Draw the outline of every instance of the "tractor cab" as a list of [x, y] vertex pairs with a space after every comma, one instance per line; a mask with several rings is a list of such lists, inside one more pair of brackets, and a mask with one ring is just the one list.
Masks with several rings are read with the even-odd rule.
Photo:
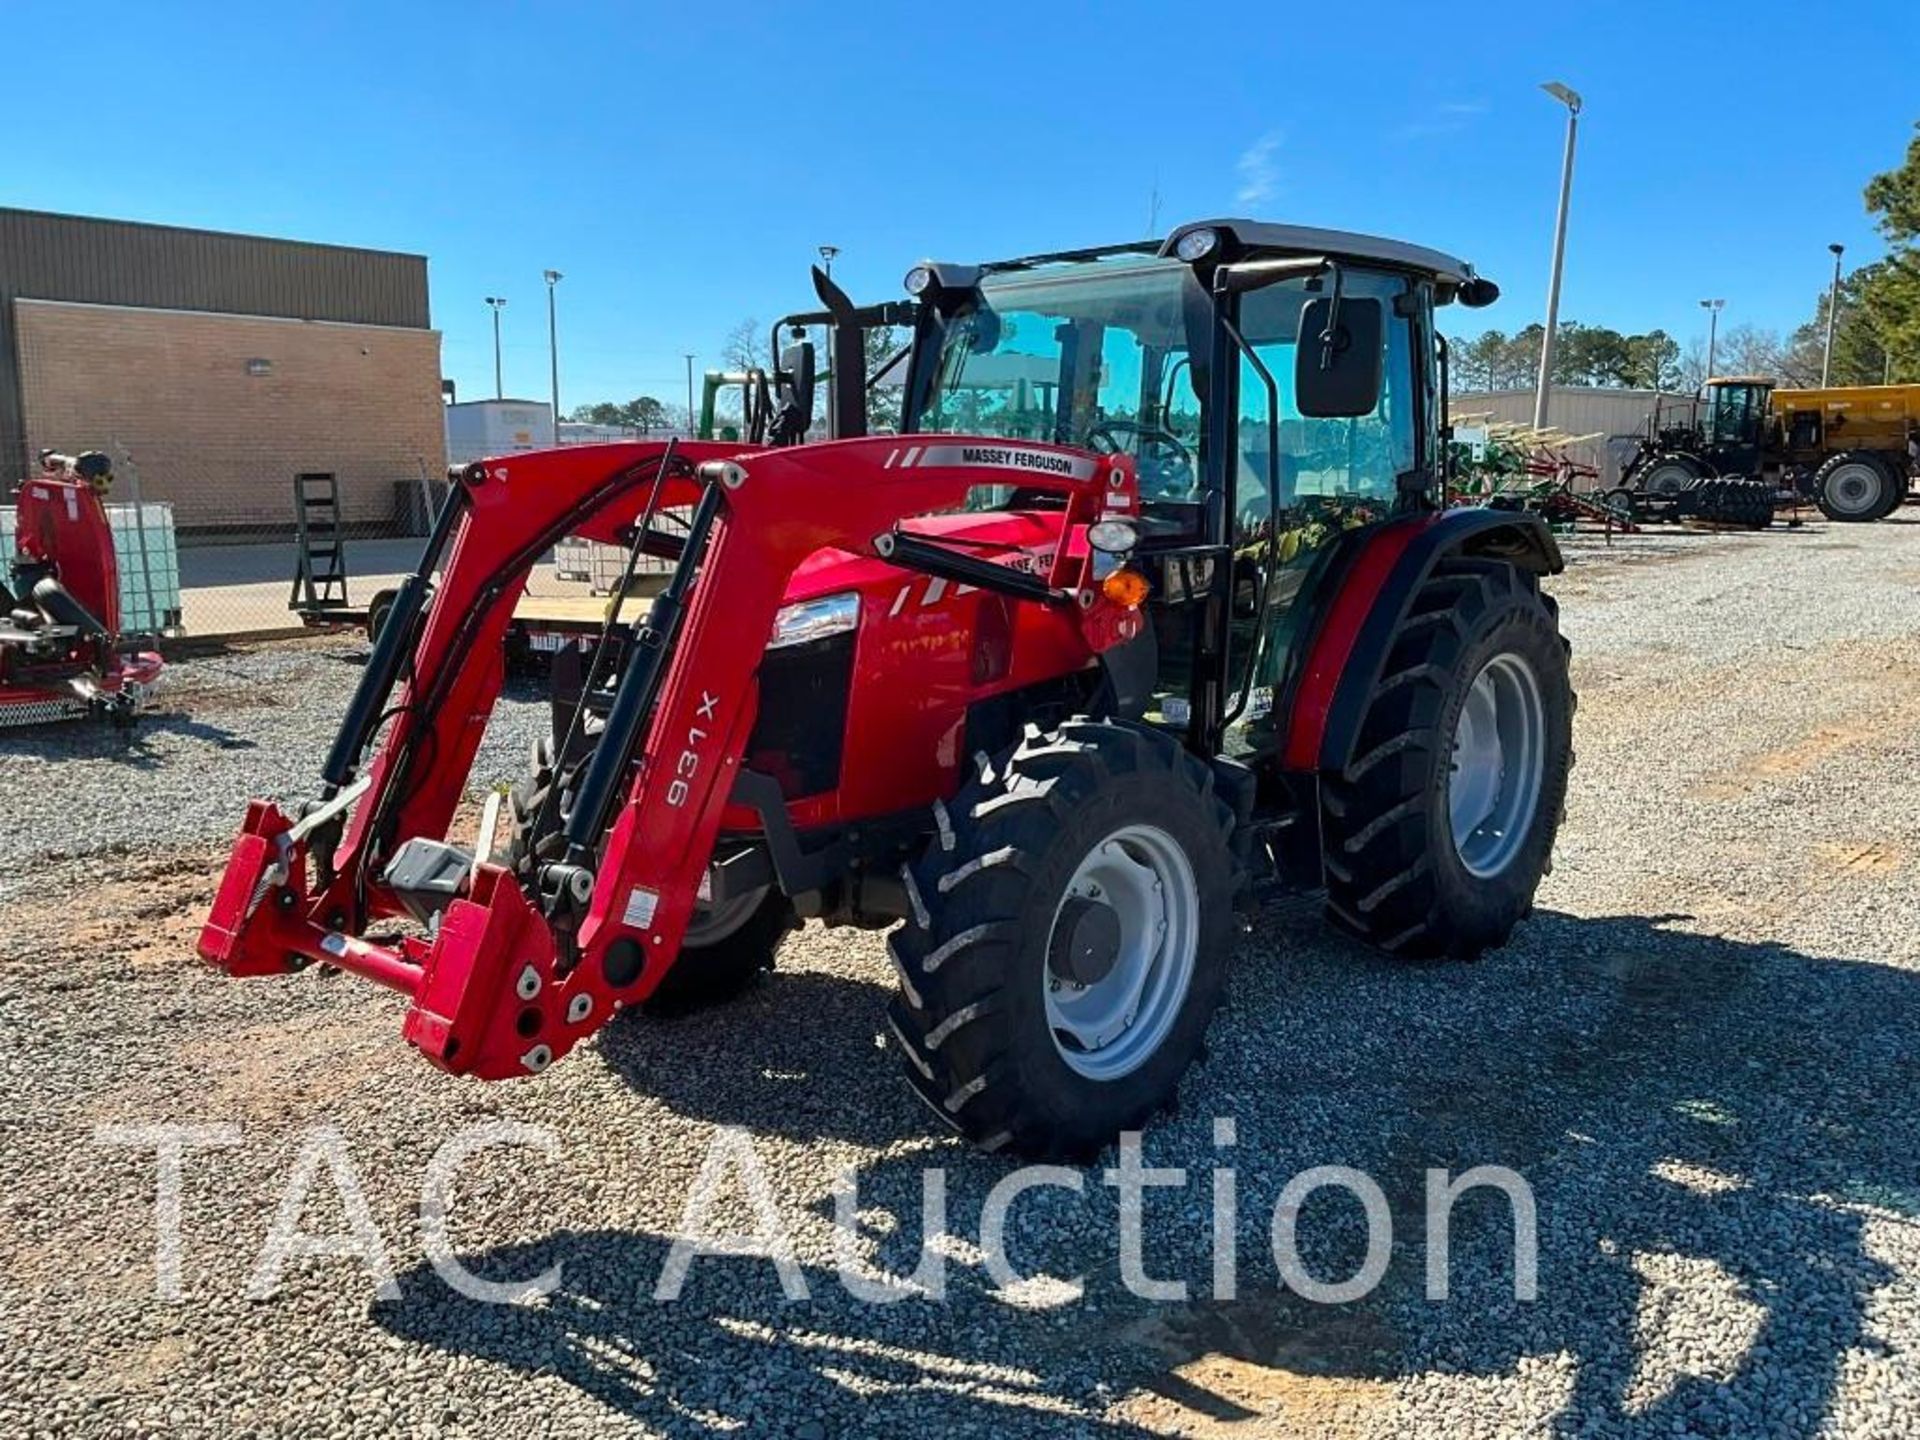
[[[921, 264], [906, 279], [921, 307], [906, 382], [903, 431], [1047, 443], [1134, 458], [1143, 506], [1135, 563], [1149, 578], [1159, 667], [1149, 719], [1189, 731], [1197, 747], [1246, 751], [1270, 740], [1272, 696], [1298, 662], [1306, 608], [1293, 603], [1327, 571], [1341, 536], [1379, 519], [1434, 507], [1443, 465], [1444, 388], [1433, 307], [1456, 299], [1486, 305], [1498, 292], [1464, 263], [1428, 249], [1368, 236], [1243, 221], [1189, 224], [1161, 242], [1043, 255], [985, 265]], [[982, 508], [1025, 504], [1017, 474], [974, 499]], [[1230, 607], [1225, 630], [1210, 621], [1217, 602]]]
[[[1707, 381], [1703, 430], [1705, 445], [1717, 454], [1750, 453], [1757, 458], [1762, 439], [1773, 382], [1762, 377], [1726, 377]], [[1727, 473], [1752, 473], [1753, 468], [1724, 463], [1718, 467]]]

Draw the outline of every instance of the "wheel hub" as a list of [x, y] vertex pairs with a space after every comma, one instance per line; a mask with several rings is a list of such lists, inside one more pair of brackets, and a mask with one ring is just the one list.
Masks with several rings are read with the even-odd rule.
[[1531, 831], [1542, 784], [1545, 749], [1545, 717], [1539, 686], [1531, 667], [1521, 656], [1509, 652], [1492, 657], [1473, 680], [1456, 722], [1448, 788], [1449, 815], [1456, 850], [1467, 871], [1488, 879], [1503, 872], [1513, 861]]
[[1829, 478], [1828, 487], [1832, 502], [1839, 508], [1849, 513], [1857, 513], [1866, 511], [1879, 496], [1879, 476], [1865, 465], [1849, 464], [1836, 469]]
[[1119, 960], [1122, 940], [1121, 924], [1117, 911], [1100, 900], [1080, 895], [1068, 895], [1056, 919], [1048, 957], [1049, 971], [1056, 980], [1080, 987], [1090, 987], [1107, 978]]
[[1178, 841], [1155, 825], [1133, 824], [1120, 827], [1089, 850], [1070, 878], [1049, 929], [1044, 994], [1046, 1016], [1057, 1051], [1069, 1068], [1090, 1079], [1108, 1082], [1144, 1065], [1167, 1039], [1182, 1009], [1197, 963], [1200, 934], [1199, 892], [1192, 865]]

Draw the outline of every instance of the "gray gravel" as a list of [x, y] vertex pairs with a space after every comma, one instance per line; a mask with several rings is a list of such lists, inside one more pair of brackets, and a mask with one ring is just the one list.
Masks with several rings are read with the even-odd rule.
[[[765, 986], [728, 1010], [673, 1023], [622, 1022], [538, 1081], [487, 1087], [439, 1076], [403, 1045], [393, 998], [339, 977], [229, 983], [198, 969], [190, 950], [214, 869], [248, 792], [296, 794], [309, 782], [353, 671], [353, 650], [309, 641], [180, 665], [168, 704], [124, 751], [98, 731], [0, 735], [0, 1176], [0, 1434], [710, 1434], [1908, 1435], [1920, 1402], [1920, 1105], [1914, 1032], [1920, 1011], [1920, 523], [1900, 521], [1759, 535], [1634, 537], [1612, 550], [1582, 540], [1557, 588], [1577, 655], [1579, 763], [1555, 872], [1516, 944], [1474, 966], [1401, 969], [1327, 934], [1305, 902], [1269, 907], [1243, 948], [1208, 1058], [1145, 1144], [1148, 1162], [1191, 1169], [1188, 1188], [1149, 1193], [1148, 1269], [1193, 1284], [1187, 1304], [1137, 1300], [1118, 1281], [1113, 1190], [1033, 1190], [1017, 1206], [1011, 1259], [1021, 1270], [1086, 1281], [1078, 1304], [1041, 1284], [1002, 1298], [971, 1248], [984, 1195], [1010, 1168], [950, 1143], [909, 1097], [878, 1037], [889, 970], [876, 936], [805, 930]], [[1275, 1195], [1302, 1168], [1337, 1162], [1367, 1169], [1387, 1192], [1398, 1241], [1383, 1285], [1351, 1306], [1314, 1306], [1280, 1289], [1265, 1235]], [[651, 1299], [688, 1187], [720, 1125], [746, 1126], [765, 1162], [812, 1298], [788, 1303], [764, 1261], [701, 1260], [678, 1304]], [[380, 1300], [355, 1260], [296, 1260], [273, 1299], [248, 1301], [248, 1278], [304, 1136], [337, 1126], [397, 1274], [398, 1300]], [[553, 1127], [557, 1154], [499, 1150], [472, 1162], [453, 1217], [455, 1245], [476, 1271], [519, 1278], [561, 1261], [561, 1288], [528, 1307], [488, 1307], [457, 1297], [429, 1270], [419, 1236], [420, 1181], [439, 1142], [488, 1117]], [[925, 1167], [945, 1166], [953, 1232], [946, 1303], [854, 1304], [832, 1274], [830, 1182], [854, 1168], [872, 1263], [910, 1265]], [[1540, 1299], [1513, 1300], [1506, 1210], [1480, 1196], [1455, 1213], [1451, 1299], [1424, 1298], [1420, 1193], [1426, 1168], [1509, 1165], [1533, 1185], [1540, 1213]], [[154, 1298], [152, 1161], [92, 1142], [94, 1125], [143, 1121], [236, 1122], [244, 1143], [191, 1161], [184, 1189], [186, 1299]], [[1207, 1170], [1238, 1160], [1239, 1298], [1208, 1300]], [[1323, 1195], [1301, 1217], [1303, 1257], [1323, 1277], [1350, 1273], [1363, 1247], [1357, 1208]], [[489, 735], [480, 779], [509, 778], [545, 713], [528, 694], [507, 703]], [[304, 1218], [313, 1234], [345, 1224], [324, 1174]], [[1214, 1117], [1235, 1119], [1238, 1145], [1214, 1146]]]

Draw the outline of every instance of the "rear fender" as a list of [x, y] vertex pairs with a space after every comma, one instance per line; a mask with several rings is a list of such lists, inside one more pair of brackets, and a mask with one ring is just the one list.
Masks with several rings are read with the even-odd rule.
[[1532, 514], [1467, 507], [1381, 526], [1356, 553], [1329, 594], [1295, 693], [1283, 763], [1288, 770], [1339, 772], [1351, 761], [1368, 703], [1416, 594], [1441, 560], [1462, 555], [1502, 559], [1539, 576], [1561, 573], [1565, 561], [1544, 520]]

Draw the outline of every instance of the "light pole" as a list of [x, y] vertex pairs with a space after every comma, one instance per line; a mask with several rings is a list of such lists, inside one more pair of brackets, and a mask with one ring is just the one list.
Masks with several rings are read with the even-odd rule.
[[1726, 302], [1723, 297], [1719, 299], [1702, 299], [1699, 303], [1710, 314], [1710, 330], [1705, 379], [1709, 381], [1713, 378], [1717, 335], [1717, 322], [1718, 314]]
[[696, 435], [696, 423], [694, 409], [694, 393], [693, 368], [695, 356], [691, 353], [686, 353], [684, 357], [686, 365], [687, 403], [687, 427], [689, 439]]
[[1543, 83], [1541, 88], [1567, 107], [1568, 117], [1545, 326], [1535, 402], [1534, 427], [1543, 430], [1547, 424], [1565, 241], [1577, 130], [1577, 118], [1582, 105], [1581, 96], [1560, 81]]
[[496, 399], [504, 399], [502, 362], [501, 355], [501, 312], [508, 303], [504, 297], [488, 296], [485, 301], [492, 311], [493, 337], [496, 378]]
[[1823, 389], [1829, 385], [1833, 352], [1844, 246], [1839, 243], [1831, 243], [1828, 248], [1834, 257], [1833, 278], [1830, 291], [1821, 385]]
[[549, 303], [549, 327], [552, 419], [554, 432], [553, 439], [555, 445], [559, 445], [560, 435], [559, 427], [561, 418], [557, 350], [557, 313], [555, 295], [557, 284], [564, 276], [555, 269], [545, 269], [542, 274], [546, 283]]
[[827, 279], [831, 279], [833, 261], [840, 252], [839, 247], [829, 244], [824, 244], [818, 247], [818, 252], [824, 263], [824, 268]]

